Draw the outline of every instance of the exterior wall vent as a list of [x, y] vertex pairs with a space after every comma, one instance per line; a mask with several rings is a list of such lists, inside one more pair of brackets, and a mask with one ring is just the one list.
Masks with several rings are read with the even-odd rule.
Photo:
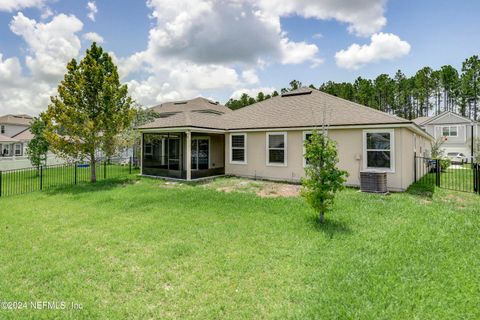
[[388, 192], [387, 183], [387, 173], [385, 172], [365, 171], [360, 172], [360, 184], [362, 192], [379, 193], [383, 193], [384, 194]]

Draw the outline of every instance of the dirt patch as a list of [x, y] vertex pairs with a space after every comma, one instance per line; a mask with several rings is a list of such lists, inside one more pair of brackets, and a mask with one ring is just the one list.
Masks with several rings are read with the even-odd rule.
[[264, 188], [255, 193], [261, 197], [295, 197], [299, 196], [301, 187], [300, 185], [287, 184], [279, 183], [266, 183]]
[[287, 183], [280, 183], [264, 181], [235, 178], [229, 178], [225, 179], [218, 179], [205, 184], [204, 187], [211, 188], [221, 192], [237, 192], [254, 193], [261, 197], [294, 197], [299, 196], [301, 186]]

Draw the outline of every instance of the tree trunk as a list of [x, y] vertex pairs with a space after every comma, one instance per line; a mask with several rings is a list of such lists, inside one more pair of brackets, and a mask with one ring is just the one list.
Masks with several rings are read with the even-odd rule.
[[322, 225], [323, 224], [325, 220], [324, 214], [325, 213], [321, 212], [319, 214], [319, 221]]
[[95, 183], [97, 179], [96, 178], [96, 162], [95, 155], [91, 155], [90, 159], [91, 175], [91, 183]]

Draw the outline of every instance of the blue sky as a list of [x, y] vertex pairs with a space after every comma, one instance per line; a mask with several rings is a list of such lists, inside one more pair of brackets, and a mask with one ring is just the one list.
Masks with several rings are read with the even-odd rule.
[[45, 108], [64, 72], [65, 64], [72, 58], [80, 58], [93, 39], [99, 40], [104, 48], [115, 56], [123, 81], [128, 84], [132, 95], [138, 102], [147, 106], [169, 100], [191, 98], [201, 95], [224, 103], [232, 96], [245, 91], [253, 94], [261, 89], [266, 91], [285, 87], [292, 78], [317, 85], [327, 81], [351, 81], [359, 76], [372, 78], [381, 73], [393, 74], [400, 68], [409, 76], [423, 66], [437, 68], [445, 64], [451, 64], [460, 69], [463, 59], [479, 53], [480, 37], [476, 23], [480, 5], [479, 1], [427, 1], [341, 0], [337, 1], [311, 0], [175, 0], [118, 1], [48, 0], [1, 0], [0, 5], [0, 112], [25, 113], [36, 114]]

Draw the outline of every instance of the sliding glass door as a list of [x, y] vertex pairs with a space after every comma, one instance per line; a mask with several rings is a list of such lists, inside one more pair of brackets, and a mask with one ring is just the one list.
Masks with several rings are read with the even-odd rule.
[[209, 138], [197, 138], [193, 137], [192, 140], [191, 150], [192, 158], [191, 160], [192, 164], [192, 170], [200, 170], [209, 169]]

